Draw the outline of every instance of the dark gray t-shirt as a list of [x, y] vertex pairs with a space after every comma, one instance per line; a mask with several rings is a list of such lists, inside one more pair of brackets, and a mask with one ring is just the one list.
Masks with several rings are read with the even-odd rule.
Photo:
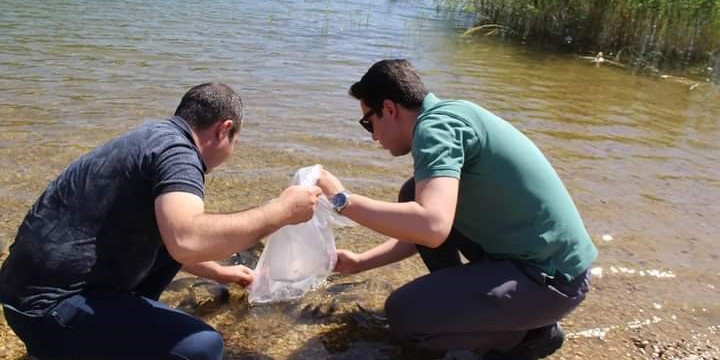
[[41, 315], [62, 299], [92, 287], [109, 287], [124, 291], [130, 291], [143, 280], [154, 263], [156, 255], [163, 246], [154, 214], [154, 199], [164, 193], [178, 191], [204, 196], [204, 175], [206, 168], [194, 143], [187, 123], [181, 117], [174, 117], [166, 121], [148, 123], [95, 149], [69, 165], [59, 177], [51, 183], [29, 211], [21, 225], [8, 257], [0, 270], [0, 294], [3, 302], [31, 315]]

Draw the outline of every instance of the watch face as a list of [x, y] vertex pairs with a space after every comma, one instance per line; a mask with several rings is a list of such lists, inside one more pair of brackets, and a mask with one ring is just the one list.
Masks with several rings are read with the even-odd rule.
[[347, 202], [347, 196], [344, 192], [340, 192], [340, 193], [335, 194], [332, 199], [333, 206], [337, 208], [340, 208], [344, 206]]

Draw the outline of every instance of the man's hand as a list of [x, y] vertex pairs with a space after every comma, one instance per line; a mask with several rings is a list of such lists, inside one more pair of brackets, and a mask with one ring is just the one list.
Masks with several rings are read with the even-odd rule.
[[184, 265], [182, 269], [184, 271], [199, 277], [213, 280], [223, 284], [231, 283], [235, 283], [245, 287], [252, 283], [254, 276], [254, 271], [242, 265], [238, 265], [224, 266], [214, 261], [208, 261], [194, 264]]
[[291, 224], [301, 223], [311, 219], [314, 213], [318, 197], [321, 193], [321, 189], [316, 186], [301, 186], [295, 185], [287, 188], [281, 193], [277, 201], [277, 205], [281, 206], [286, 215], [286, 223]]
[[218, 274], [214, 280], [222, 284], [233, 283], [246, 287], [251, 284], [254, 279], [254, 271], [242, 265], [236, 265], [232, 266], [224, 266], [218, 270]]
[[361, 261], [360, 256], [361, 255], [348, 250], [338, 249], [337, 252], [337, 261], [334, 270], [336, 272], [344, 274], [354, 274], [360, 271], [360, 263]]
[[320, 176], [317, 181], [317, 186], [321, 188], [323, 193], [330, 199], [337, 193], [344, 189], [342, 183], [332, 174], [323, 168], [320, 173]]
[[397, 239], [391, 238], [382, 244], [362, 253], [357, 253], [347, 250], [341, 249], [337, 250], [337, 262], [333, 271], [344, 274], [353, 274], [380, 267], [409, 257], [416, 253], [417, 249], [416, 245], [399, 241]]

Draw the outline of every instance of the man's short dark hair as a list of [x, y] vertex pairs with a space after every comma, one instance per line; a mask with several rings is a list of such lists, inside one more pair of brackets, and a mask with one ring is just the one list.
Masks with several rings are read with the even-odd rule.
[[382, 108], [384, 99], [388, 99], [409, 109], [415, 110], [420, 108], [424, 99], [428, 92], [419, 75], [410, 63], [404, 59], [386, 59], [375, 63], [360, 80], [350, 87], [349, 94], [362, 102], [378, 114]]
[[229, 119], [233, 120], [233, 125], [230, 131], [231, 140], [239, 129], [241, 125], [243, 114], [243, 106], [241, 98], [230, 86], [220, 83], [206, 83], [192, 87], [183, 97], [176, 110], [174, 115], [182, 117], [192, 128], [200, 130], [208, 128], [218, 121], [223, 121]]

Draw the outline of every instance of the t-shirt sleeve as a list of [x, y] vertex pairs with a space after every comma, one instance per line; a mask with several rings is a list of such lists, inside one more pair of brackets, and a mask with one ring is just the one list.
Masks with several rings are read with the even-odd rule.
[[156, 149], [155, 153], [156, 157], [152, 163], [151, 172], [153, 195], [156, 197], [162, 194], [176, 191], [192, 193], [204, 199], [204, 174], [202, 164], [198, 154], [191, 144], [184, 142], [180, 142], [171, 145], [167, 145]]
[[414, 160], [415, 176], [416, 182], [435, 177], [450, 177], [459, 179], [465, 160], [465, 144], [469, 135], [474, 133], [473, 129], [461, 120], [449, 116], [433, 115], [419, 119], [414, 133], [412, 145], [412, 155]]

